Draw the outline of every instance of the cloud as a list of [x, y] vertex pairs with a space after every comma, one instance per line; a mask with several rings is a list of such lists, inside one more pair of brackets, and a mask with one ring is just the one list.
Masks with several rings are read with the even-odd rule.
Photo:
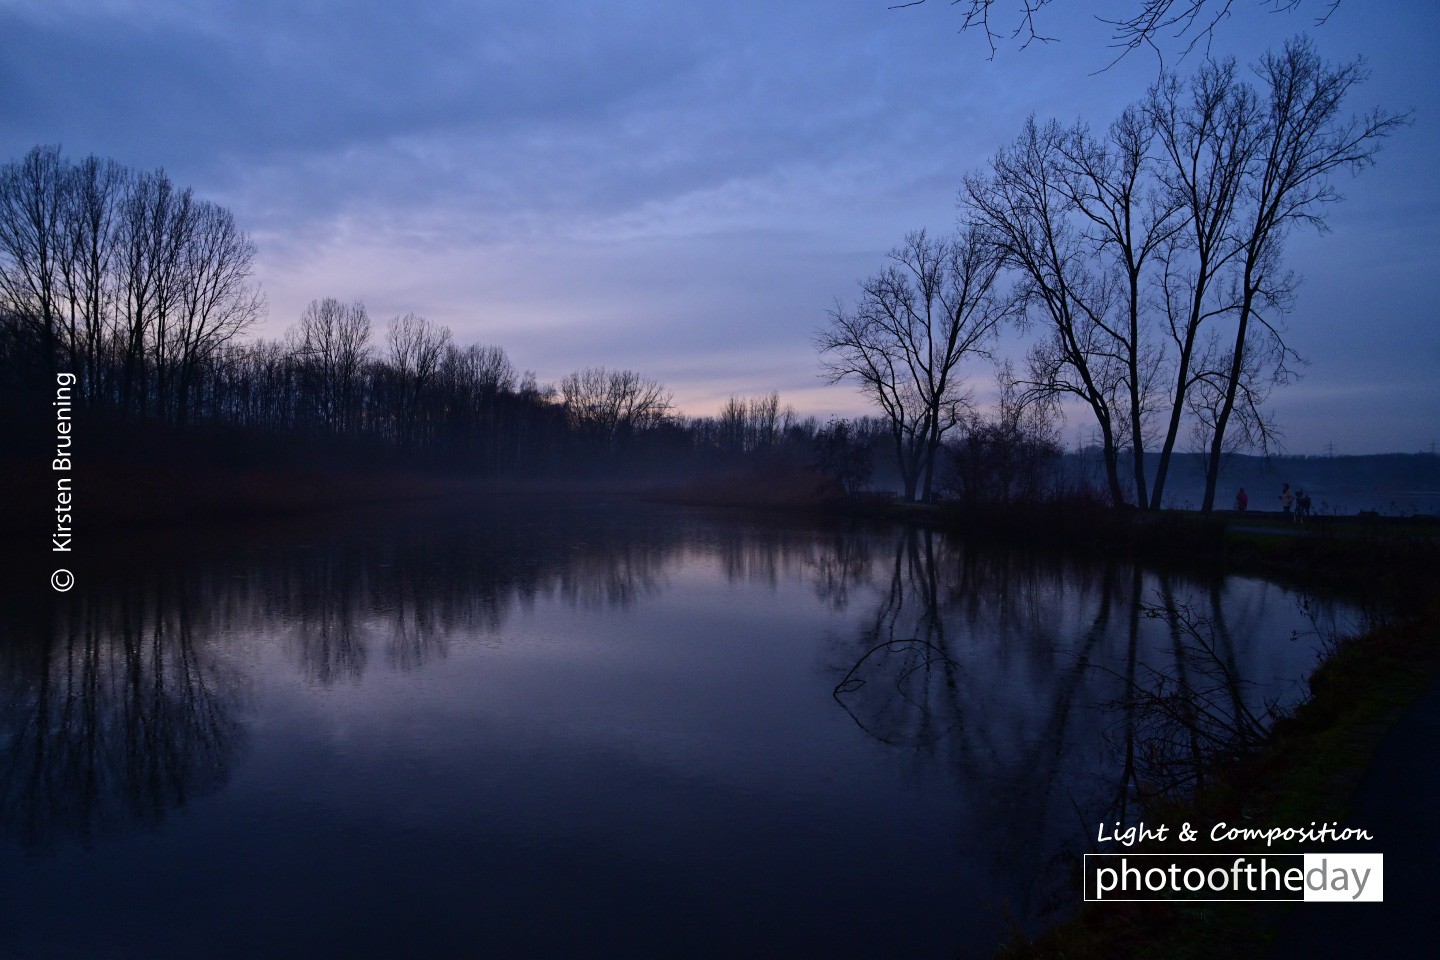
[[[845, 300], [909, 229], [948, 230], [960, 179], [1016, 133], [1029, 113], [1104, 124], [1153, 79], [1155, 63], [1138, 56], [1096, 75], [1105, 32], [1077, 7], [1051, 23], [1067, 42], [1002, 53], [992, 63], [945, 3], [892, 12], [884, 4], [583, 2], [320, 2], [0, 0], [0, 146], [16, 157], [35, 144], [61, 142], [72, 155], [94, 151], [137, 167], [165, 166], [177, 180], [230, 207], [256, 239], [276, 333], [314, 297], [364, 298], [377, 318], [413, 310], [454, 327], [458, 338], [506, 345], [518, 364], [552, 379], [588, 363], [627, 366], [666, 380], [694, 402], [778, 388], [855, 413], [859, 404], [818, 382], [810, 336], [836, 298]], [[1417, 126], [1398, 135], [1332, 216], [1338, 237], [1292, 240], [1292, 266], [1308, 277], [1293, 325], [1296, 347], [1314, 359], [1307, 382], [1339, 383], [1347, 377], [1402, 379], [1434, 356], [1429, 270], [1439, 253], [1432, 171], [1438, 132], [1426, 113], [1440, 98], [1424, 47], [1437, 28], [1434, 5], [1411, 4], [1379, 18], [1344, 4], [1316, 39], [1337, 58], [1368, 51], [1376, 74], [1361, 100], [1423, 107]], [[1303, 23], [1246, 9], [1222, 35], [1243, 61]], [[1365, 317], [1368, 347], [1350, 338], [1357, 316]], [[1379, 395], [1363, 400], [1372, 420], [1384, 416]]]

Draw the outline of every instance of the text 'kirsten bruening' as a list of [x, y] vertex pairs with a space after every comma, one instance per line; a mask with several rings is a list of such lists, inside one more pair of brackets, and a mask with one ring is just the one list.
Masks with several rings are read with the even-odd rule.
[[68, 475], [72, 469], [71, 451], [73, 442], [71, 413], [72, 409], [71, 389], [78, 382], [75, 373], [56, 373], [56, 398], [54, 403], [56, 422], [56, 444], [55, 457], [52, 461], [52, 471], [62, 474], [57, 480], [55, 532], [52, 537], [52, 553], [71, 553], [73, 534], [72, 511], [72, 478]]

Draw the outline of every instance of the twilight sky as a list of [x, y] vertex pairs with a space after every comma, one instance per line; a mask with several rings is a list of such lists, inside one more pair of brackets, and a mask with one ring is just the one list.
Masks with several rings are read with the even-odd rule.
[[[728, 395], [771, 391], [807, 414], [869, 412], [852, 387], [823, 385], [810, 338], [838, 297], [846, 303], [909, 229], [950, 230], [961, 179], [1017, 133], [1028, 114], [1105, 125], [1156, 77], [1156, 57], [1136, 53], [1105, 72], [1108, 30], [1084, 11], [1131, 9], [1134, 0], [1059, 0], [1040, 23], [1059, 43], [1003, 47], [991, 61], [982, 35], [957, 33], [960, 13], [943, 0], [891, 11], [886, 0], [736, 0], [722, 4], [557, 0], [416, 0], [0, 0], [0, 158], [13, 160], [38, 143], [60, 143], [72, 159], [94, 152], [137, 168], [165, 167], [175, 180], [230, 208], [256, 241], [270, 315], [260, 333], [279, 335], [316, 296], [364, 300], [377, 326], [408, 310], [452, 327], [459, 342], [496, 343], [545, 383], [587, 364], [632, 368], [668, 384], [686, 414], [713, 413]], [[1290, 453], [1416, 451], [1440, 439], [1440, 315], [1430, 283], [1440, 261], [1440, 76], [1431, 59], [1440, 34], [1440, 4], [1421, 0], [1376, 4], [1344, 0], [1325, 26], [1313, 26], [1321, 0], [1284, 15], [1241, 0], [1211, 49], [1245, 61], [1305, 30], [1329, 59], [1366, 58], [1373, 74], [1349, 106], [1415, 110], [1414, 123], [1384, 145], [1375, 168], [1339, 184], [1347, 200], [1329, 213], [1330, 234], [1293, 237], [1288, 264], [1306, 280], [1289, 323], [1291, 344], [1310, 362], [1303, 380], [1278, 392], [1274, 403]], [[1077, 416], [1065, 430], [1071, 443], [1090, 426]], [[976, 366], [977, 394], [989, 390], [990, 371]], [[1170, 62], [1189, 74], [1199, 59]]]

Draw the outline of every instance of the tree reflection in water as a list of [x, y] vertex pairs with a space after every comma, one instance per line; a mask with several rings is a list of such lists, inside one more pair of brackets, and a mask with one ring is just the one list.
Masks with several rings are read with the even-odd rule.
[[383, 647], [385, 662], [399, 670], [413, 670], [445, 657], [454, 636], [499, 632], [516, 607], [529, 608], [540, 598], [557, 598], [578, 609], [625, 608], [664, 589], [666, 568], [685, 543], [684, 532], [653, 525], [629, 525], [602, 515], [578, 513], [567, 522], [530, 522], [520, 517], [459, 518], [451, 527], [432, 524], [368, 538], [351, 537], [316, 545], [287, 557], [279, 570], [267, 566], [260, 574], [266, 621], [284, 625], [285, 642], [307, 679], [320, 685], [362, 681], [375, 647]]
[[[1244, 725], [1250, 734], [1266, 703], [1298, 695], [1297, 683], [1275, 685], [1262, 649], [1284, 638], [1264, 635], [1266, 596], [1281, 592], [1264, 584], [1188, 578], [1110, 559], [1087, 563], [1042, 552], [964, 544], [933, 532], [910, 528], [896, 535], [888, 558], [855, 566], [841, 550], [816, 562], [811, 576], [817, 593], [840, 608], [859, 601], [862, 585], [873, 581], [876, 599], [854, 632], [837, 639], [834, 698], [865, 734], [901, 752], [915, 770], [942, 769], [952, 774], [974, 824], [988, 839], [995, 874], [1036, 879], [1014, 891], [1011, 906], [1021, 917], [1073, 900], [1065, 886], [1069, 861], [1095, 834], [1096, 824], [1143, 817], [1140, 801], [1155, 794], [1157, 771], [1189, 786], [1200, 782], [1199, 761], [1212, 762], [1224, 753], [1216, 734]], [[1154, 705], [1159, 695], [1172, 712], [1159, 724]]]
[[241, 735], [233, 714], [239, 686], [233, 673], [213, 651], [213, 607], [172, 577], [113, 597], [85, 599], [8, 627], [0, 690], [0, 827], [29, 847], [50, 847], [68, 837], [86, 842], [126, 824], [158, 822], [196, 796], [218, 789], [228, 778]]
[[[938, 869], [978, 876], [1022, 925], [1042, 915], [1066, 876], [1067, 860], [1102, 821], [1132, 819], [1146, 782], [1150, 723], [1141, 693], [1161, 670], [1181, 695], [1210, 688], [1220, 704], [1253, 706], [1277, 691], [1248, 685], [1271, 674], [1268, 602], [1285, 591], [1258, 583], [1196, 580], [1107, 559], [1093, 562], [1011, 547], [975, 546], [917, 528], [788, 526], [685, 512], [517, 509], [380, 524], [351, 523], [299, 544], [296, 535], [134, 574], [110, 591], [49, 598], [45, 610], [2, 609], [8, 639], [0, 654], [0, 829], [32, 848], [153, 822], [232, 776], [248, 722], [241, 691], [254, 688], [256, 704], [363, 721], [385, 738], [395, 686], [383, 678], [356, 696], [307, 696], [291, 687], [296, 673], [315, 686], [364, 686], [369, 673], [436, 668], [458, 645], [502, 646], [515, 620], [546, 641], [538, 649], [482, 650], [411, 684], [403, 718], [444, 731], [458, 702], [462, 715], [542, 728], [556, 715], [587, 732], [577, 759], [541, 733], [534, 741], [558, 752], [513, 758], [507, 741], [496, 762], [518, 764], [518, 777], [475, 784], [466, 772], [493, 747], [483, 731], [438, 751], [415, 750], [403, 723], [393, 739], [344, 759], [361, 779], [400, 759], [452, 790], [437, 795], [496, 799], [551, 762], [566, 782], [599, 749], [636, 752], [638, 796], [682, 820], [661, 801], [718, 772], [757, 791], [749, 809], [756, 831], [774, 828], [773, 812], [812, 790], [834, 805], [823, 834], [883, 807], [922, 832], [945, 817]], [[1189, 606], [1207, 616], [1222, 674], [1207, 674], [1187, 657], [1184, 621], [1164, 612]], [[253, 748], [272, 758], [308, 734], [273, 726]], [[835, 757], [881, 772], [832, 787]], [[478, 842], [487, 836], [466, 811], [447, 827]], [[504, 702], [507, 675], [531, 684], [520, 708]], [[783, 670], [784, 703], [769, 699], [776, 669]], [[655, 730], [664, 730], [662, 763], [652, 763]], [[568, 657], [562, 644], [586, 645], [586, 657]], [[689, 635], [696, 616], [714, 619]], [[562, 650], [558, 673], [546, 658]]]

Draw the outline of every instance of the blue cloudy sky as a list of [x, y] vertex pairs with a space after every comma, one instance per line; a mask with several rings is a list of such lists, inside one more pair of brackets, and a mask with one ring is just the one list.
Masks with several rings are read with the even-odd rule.
[[[546, 382], [587, 364], [630, 367], [669, 384], [685, 413], [712, 413], [728, 395], [778, 391], [804, 413], [862, 413], [855, 391], [821, 382], [810, 338], [838, 297], [846, 301], [909, 229], [949, 230], [961, 179], [1018, 132], [1028, 114], [1105, 124], [1155, 78], [1156, 58], [1135, 54], [1106, 71], [1108, 31], [1088, 11], [1127, 8], [1133, 0], [1093, 4], [1057, 0], [1041, 25], [1061, 41], [990, 53], [981, 35], [958, 33], [959, 11], [941, 0], [892, 11], [885, 0], [740, 0], [716, 5], [650, 1], [381, 2], [367, 0], [0, 0], [0, 157], [15, 158], [37, 143], [60, 143], [71, 157], [94, 152], [140, 168], [164, 166], [176, 180], [230, 207], [256, 240], [270, 314], [261, 333], [278, 334], [317, 296], [364, 300], [377, 323], [410, 310], [452, 327], [461, 342], [497, 343]], [[1331, 59], [1367, 58], [1373, 75], [1353, 105], [1415, 110], [1414, 123], [1385, 145], [1377, 167], [1346, 183], [1328, 235], [1295, 237], [1289, 264], [1306, 279], [1290, 325], [1293, 344], [1311, 363], [1274, 401], [1290, 452], [1417, 450], [1440, 438], [1440, 328], [1431, 280], [1440, 264], [1440, 205], [1436, 188], [1440, 78], [1431, 58], [1440, 36], [1440, 5], [1430, 0], [1377, 4], [1345, 0], [1322, 27], [1312, 21], [1328, 4], [1309, 0], [1287, 15], [1240, 1], [1212, 48], [1247, 61], [1303, 29]]]

